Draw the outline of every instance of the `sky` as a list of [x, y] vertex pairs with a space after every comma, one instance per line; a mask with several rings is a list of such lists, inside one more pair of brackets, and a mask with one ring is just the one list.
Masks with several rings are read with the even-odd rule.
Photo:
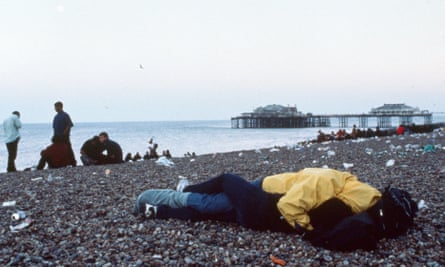
[[269, 1], [263, 0], [134, 0], [130, 1], [110, 0], [0, 0], [0, 116], [7, 117], [15, 110], [20, 110], [23, 123], [51, 122], [54, 115], [53, 103], [60, 100], [75, 122], [210, 120], [225, 120], [261, 106], [275, 104], [295, 106], [304, 113], [323, 114], [363, 113], [386, 103], [401, 103], [435, 112], [445, 112], [445, 0], [316, 0], [312, 1], [288, 0]]

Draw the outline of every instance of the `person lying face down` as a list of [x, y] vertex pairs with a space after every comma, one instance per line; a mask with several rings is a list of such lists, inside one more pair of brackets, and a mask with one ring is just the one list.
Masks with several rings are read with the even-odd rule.
[[[165, 189], [150, 189], [140, 194], [136, 200], [135, 209], [135, 215], [142, 214], [149, 218], [167, 219], [172, 218], [191, 220], [205, 220], [210, 219], [235, 222], [243, 226], [257, 230], [265, 230], [285, 232], [312, 233], [310, 237], [314, 238], [314, 233], [326, 232], [346, 218], [369, 211], [376, 213], [382, 211], [372, 207], [381, 206], [382, 194], [373, 187], [360, 181], [352, 174], [331, 169], [317, 168], [307, 168], [296, 172], [273, 175], [257, 181], [251, 182], [233, 174], [223, 174], [202, 183], [188, 186], [181, 192]], [[372, 216], [368, 215], [365, 222], [378, 225], [377, 221], [381, 221], [381, 215]]]

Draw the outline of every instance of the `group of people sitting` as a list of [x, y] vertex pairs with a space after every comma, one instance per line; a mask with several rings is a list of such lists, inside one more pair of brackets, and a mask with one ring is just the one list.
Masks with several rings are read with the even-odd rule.
[[319, 130], [316, 142], [320, 143], [327, 141], [341, 141], [349, 139], [366, 138], [377, 137], [388, 136], [398, 134], [398, 132], [389, 129], [385, 130], [382, 130], [378, 127], [374, 130], [370, 128], [366, 129], [359, 129], [354, 125], [350, 133], [344, 129], [340, 129], [336, 132], [333, 131], [329, 134], [323, 132], [323, 131]]
[[[153, 137], [149, 139], [148, 144], [148, 149], [144, 155], [143, 158], [137, 151], [133, 157], [131, 153], [127, 153], [127, 154], [125, 158], [125, 162], [132, 161], [137, 161], [142, 159], [144, 160], [157, 159], [160, 157], [157, 151], [158, 147], [158, 144], [154, 141]], [[173, 157], [168, 149], [162, 151], [162, 156], [167, 158], [169, 159]]]
[[342, 141], [348, 139], [379, 137], [397, 135], [404, 135], [414, 133], [421, 133], [432, 132], [438, 125], [431, 124], [421, 125], [417, 125], [413, 123], [411, 124], [400, 124], [397, 128], [393, 128], [381, 129], [378, 127], [374, 130], [370, 128], [366, 129], [361, 129], [354, 125], [350, 133], [343, 129], [339, 129], [337, 132], [331, 131], [331, 133], [325, 133], [322, 131], [319, 129], [317, 139], [313, 141], [319, 143], [327, 141]]
[[187, 180], [181, 180], [176, 189], [150, 189], [143, 192], [137, 197], [134, 209], [135, 216], [141, 215], [149, 219], [167, 219], [172, 218], [195, 221], [204, 220], [215, 220], [237, 223], [242, 226], [256, 230], [303, 234], [303, 238], [315, 245], [335, 250], [374, 249], [379, 239], [396, 237], [403, 234], [411, 227], [418, 208], [408, 192], [390, 186], [382, 192], [360, 180], [351, 173], [322, 168], [307, 168], [297, 172], [277, 174], [253, 181], [248, 181], [234, 174], [225, 173], [199, 184], [189, 185]]
[[[108, 134], [106, 132], [102, 132], [97, 136], [95, 136], [85, 142], [82, 146], [80, 152], [80, 158], [84, 166], [93, 165], [109, 164], [118, 163], [122, 163], [122, 150], [119, 144], [109, 138]], [[44, 169], [46, 164], [50, 168], [59, 168], [71, 165], [70, 149], [61, 137], [55, 136], [52, 139], [52, 144], [43, 150], [41, 152], [41, 157], [37, 166], [38, 170]]]
[[119, 144], [115, 141], [111, 140], [106, 132], [101, 132], [98, 136], [94, 136], [83, 144], [80, 151], [81, 156], [80, 157], [82, 162], [84, 166], [123, 163], [123, 153], [121, 148]]

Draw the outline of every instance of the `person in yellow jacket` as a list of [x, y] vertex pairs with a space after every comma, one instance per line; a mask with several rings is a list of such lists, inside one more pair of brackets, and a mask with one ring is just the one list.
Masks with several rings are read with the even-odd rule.
[[313, 230], [308, 212], [318, 207], [323, 203], [333, 198], [338, 199], [351, 208], [352, 213], [356, 214], [366, 210], [377, 203], [381, 197], [381, 193], [375, 188], [365, 183], [358, 180], [357, 177], [348, 172], [344, 172], [331, 169], [315, 168], [307, 168], [298, 172], [292, 173], [286, 173], [265, 177], [261, 186], [265, 192], [284, 195], [278, 201], [277, 206], [280, 212], [289, 224], [293, 227], [297, 224], [307, 230]]
[[310, 241], [313, 245], [335, 250], [344, 251], [358, 249], [372, 250], [376, 248], [378, 240], [385, 237], [390, 238], [404, 234], [413, 224], [418, 207], [408, 192], [388, 186], [382, 194], [375, 188], [361, 181], [352, 173], [322, 168], [307, 168], [297, 172], [277, 174], [256, 181], [250, 182], [234, 174], [225, 173], [199, 184], [189, 185], [182, 189], [178, 186], [176, 191], [167, 189], [149, 189], [140, 194], [137, 198], [134, 211], [135, 215], [143, 214], [147, 218], [165, 219], [174, 218], [188, 220], [215, 220], [235, 222], [242, 226], [256, 230], [266, 230], [278, 232], [301, 233], [304, 240]]
[[302, 232], [315, 229], [311, 222], [311, 213], [321, 207], [321, 212], [314, 212], [312, 217], [322, 223], [327, 220], [331, 226], [343, 218], [366, 210], [375, 204], [381, 197], [381, 193], [373, 187], [359, 180], [351, 173], [321, 168], [307, 168], [297, 172], [272, 175], [256, 181], [250, 182], [234, 174], [223, 174], [202, 183], [188, 186], [181, 192], [165, 189], [149, 189], [138, 196], [135, 207], [135, 214], [143, 214], [149, 218], [167, 219], [172, 218], [198, 220], [213, 219], [227, 221], [234, 221], [243, 226], [254, 229], [287, 232]]

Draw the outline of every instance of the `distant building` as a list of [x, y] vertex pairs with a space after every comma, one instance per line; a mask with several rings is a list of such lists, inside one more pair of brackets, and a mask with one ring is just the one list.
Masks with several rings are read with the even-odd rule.
[[296, 106], [290, 107], [292, 106], [287, 106], [287, 107], [282, 105], [272, 104], [273, 105], [268, 105], [263, 107], [259, 107], [254, 110], [253, 112], [249, 113], [244, 113], [241, 115], [248, 116], [298, 116], [302, 116], [303, 114], [297, 110]]
[[404, 104], [383, 104], [385, 105], [376, 108], [372, 108], [369, 114], [376, 115], [399, 115], [403, 114], [406, 115], [419, 114], [428, 113], [427, 109], [421, 112], [419, 108], [415, 108], [408, 106]]
[[423, 119], [425, 125], [432, 123], [432, 114], [427, 110], [421, 110], [402, 104], [386, 104], [376, 108], [372, 108], [370, 112], [357, 114], [343, 114], [317, 115], [310, 113], [303, 113], [297, 110], [296, 106], [286, 106], [274, 104], [256, 108], [251, 112], [246, 112], [238, 116], [231, 118], [232, 128], [296, 128], [319, 127], [331, 127], [331, 120], [337, 120], [340, 128], [347, 128], [350, 119], [357, 121], [360, 128], [368, 128], [368, 121], [370, 118], [376, 120], [376, 126], [383, 128], [389, 128], [393, 127], [393, 119], [398, 118], [398, 124], [408, 125], [413, 124], [413, 119], [418, 118]]

